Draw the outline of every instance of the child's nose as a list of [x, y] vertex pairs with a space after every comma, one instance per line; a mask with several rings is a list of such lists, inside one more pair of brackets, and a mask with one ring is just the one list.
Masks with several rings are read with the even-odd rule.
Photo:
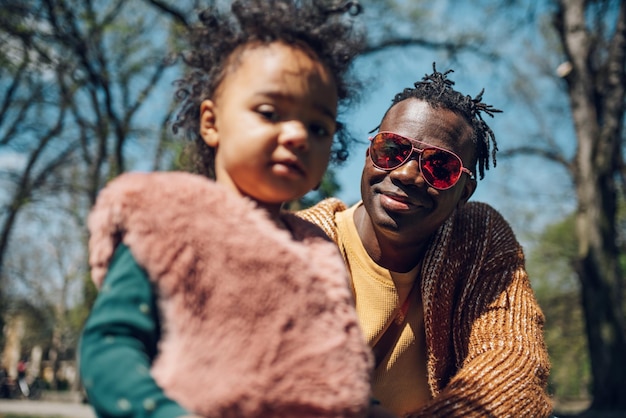
[[302, 148], [306, 148], [308, 145], [308, 139], [309, 133], [305, 125], [300, 121], [292, 120], [284, 123], [280, 134], [279, 141], [281, 144], [293, 147]]

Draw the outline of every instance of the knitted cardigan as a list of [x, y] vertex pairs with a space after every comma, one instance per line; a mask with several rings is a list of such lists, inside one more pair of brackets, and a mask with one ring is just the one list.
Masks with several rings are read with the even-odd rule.
[[371, 355], [360, 331], [345, 267], [336, 247], [319, 228], [292, 215], [285, 215], [284, 220], [291, 232], [280, 230], [250, 201], [237, 196], [217, 183], [202, 177], [183, 173], [124, 174], [112, 182], [101, 192], [89, 219], [90, 239], [90, 261], [93, 279], [97, 286], [101, 286], [116, 245], [123, 241], [154, 284], [161, 317], [162, 337], [151, 373], [166, 394], [187, 409], [207, 417], [363, 417], [369, 402]]
[[[543, 336], [544, 318], [532, 291], [526, 271], [523, 252], [509, 225], [495, 209], [483, 203], [470, 202], [452, 215], [432, 237], [423, 261], [421, 288], [426, 336], [428, 380], [433, 400], [409, 417], [549, 417], [552, 408], [550, 400], [545, 391], [550, 364]], [[298, 215], [319, 225], [336, 243], [339, 239], [334, 214], [347, 208], [338, 199], [328, 199]]]

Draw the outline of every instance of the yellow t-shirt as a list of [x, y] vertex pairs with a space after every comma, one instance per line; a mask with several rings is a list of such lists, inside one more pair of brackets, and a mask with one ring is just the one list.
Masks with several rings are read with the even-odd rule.
[[[354, 221], [354, 211], [360, 203], [336, 215], [339, 240], [338, 244], [350, 272], [360, 324], [368, 343], [372, 346], [377, 342], [393, 319], [397, 307], [403, 303], [418, 275], [419, 266], [407, 273], [392, 272], [376, 264], [368, 255], [360, 240]], [[431, 397], [427, 374], [427, 359], [425, 343], [423, 307], [419, 297], [420, 291], [415, 291], [412, 296], [407, 316], [407, 320], [404, 324], [397, 342], [374, 372], [373, 381], [373, 395], [384, 406], [399, 416], [414, 411], [426, 403]]]

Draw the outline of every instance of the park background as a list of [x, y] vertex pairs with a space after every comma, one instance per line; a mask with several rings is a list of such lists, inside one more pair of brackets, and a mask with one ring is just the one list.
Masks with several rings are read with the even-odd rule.
[[[626, 258], [624, 195], [626, 188], [624, 106], [626, 79], [626, 5], [620, 0], [361, 0], [365, 12], [360, 18], [370, 47], [355, 63], [354, 72], [363, 82], [362, 99], [343, 110], [340, 118], [356, 139], [347, 163], [331, 167], [321, 190], [305, 198], [305, 205], [326, 195], [335, 195], [350, 204], [359, 200], [359, 182], [369, 131], [375, 129], [395, 94], [432, 72], [434, 61], [439, 71], [454, 70], [449, 76], [458, 90], [473, 97], [485, 89], [483, 100], [504, 112], [486, 120], [496, 134], [499, 149], [497, 165], [485, 173], [472, 200], [486, 201], [505, 214], [525, 248], [530, 278], [546, 317], [546, 340], [553, 365], [549, 388], [557, 407], [575, 402], [593, 412], [626, 411], [626, 326], [623, 289]], [[174, 82], [179, 75], [184, 28], [195, 21], [196, 11], [208, 1], [124, 0], [0, 0], [0, 304], [2, 365], [12, 372], [20, 358], [30, 359], [32, 374], [42, 376], [51, 389], [76, 389], [75, 358], [78, 334], [95, 295], [87, 271], [85, 219], [97, 193], [109, 179], [127, 170], [164, 170], [176, 168], [183, 140], [171, 134]]]

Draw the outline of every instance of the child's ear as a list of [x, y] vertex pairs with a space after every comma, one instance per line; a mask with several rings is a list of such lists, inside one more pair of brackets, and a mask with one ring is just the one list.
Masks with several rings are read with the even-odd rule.
[[219, 140], [215, 122], [215, 103], [211, 100], [206, 99], [200, 104], [200, 134], [206, 144], [212, 147], [217, 147]]

